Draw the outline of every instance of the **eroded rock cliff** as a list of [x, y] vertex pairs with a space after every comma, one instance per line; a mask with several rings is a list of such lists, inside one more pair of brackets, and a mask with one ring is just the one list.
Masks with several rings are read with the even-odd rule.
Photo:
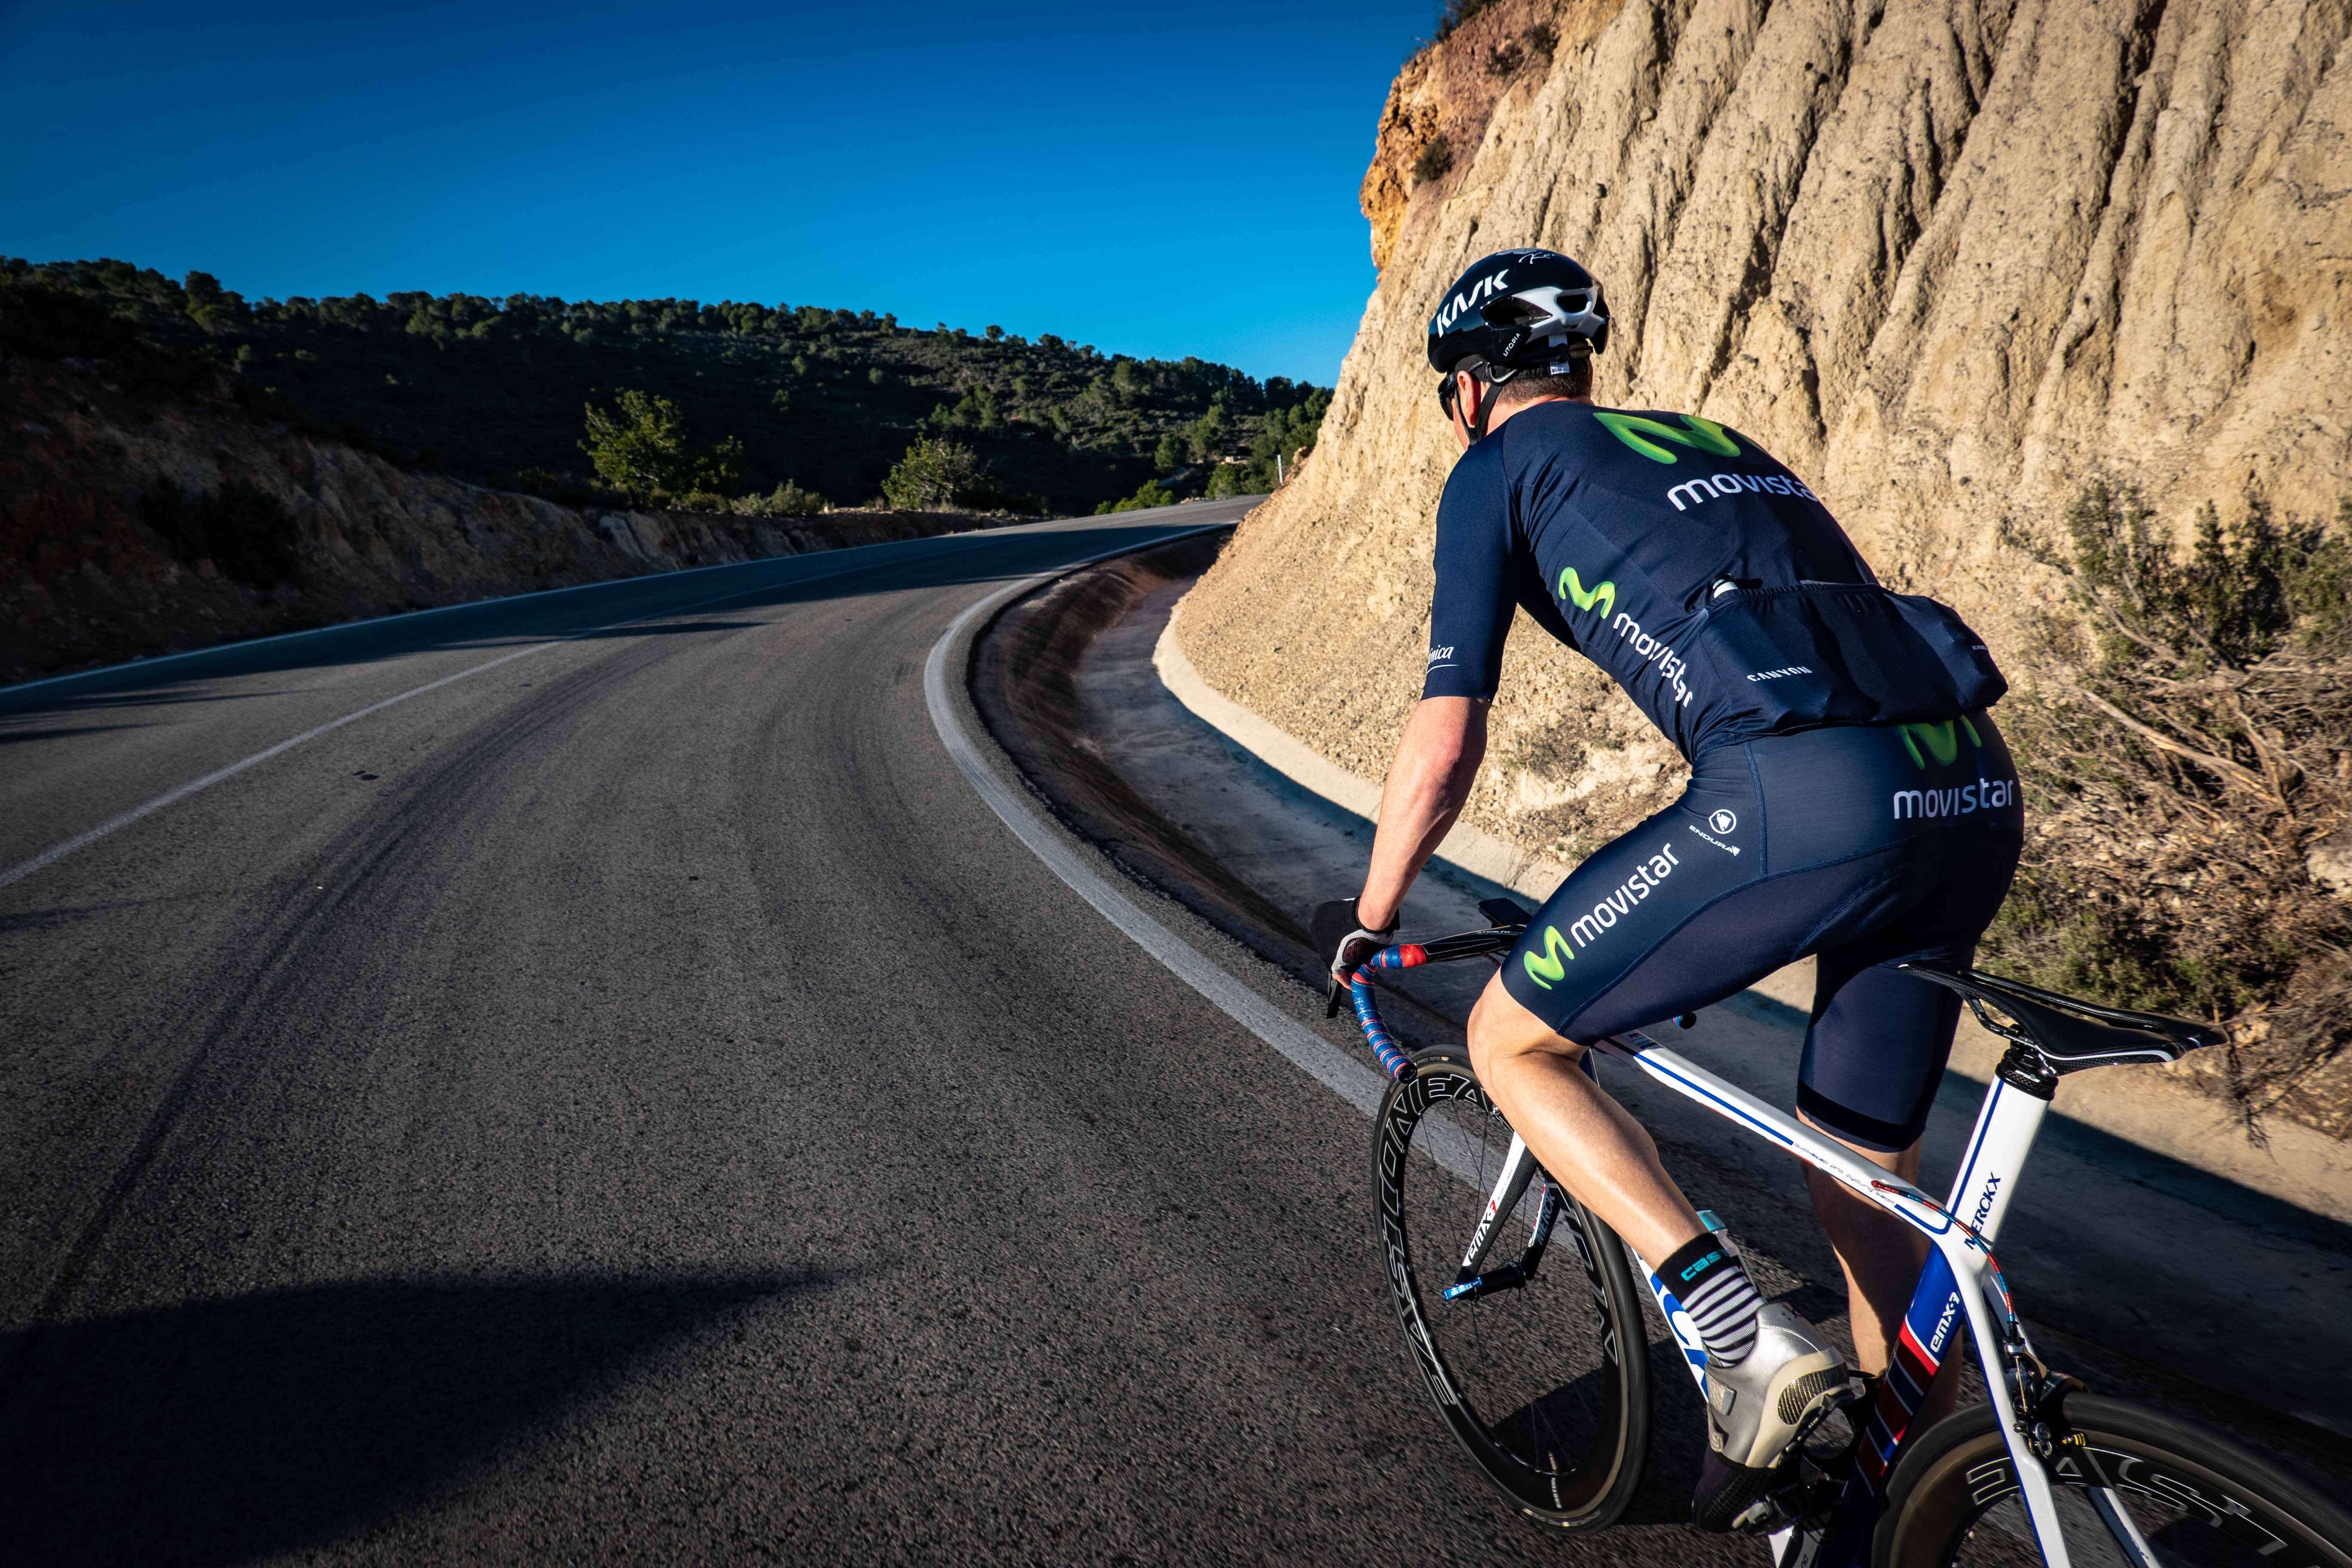
[[[1611, 0], [1501, 0], [1408, 64], [1392, 90], [1362, 196], [1381, 271], [1316, 451], [1294, 481], [1254, 516], [1179, 613], [1178, 637], [1209, 681], [1361, 773], [1378, 777], [1419, 687], [1435, 500], [1454, 456], [1423, 356], [1423, 322], [1440, 291], [1472, 258], [1512, 245], [1542, 244], [1584, 258], [1605, 281], [1618, 323], [1598, 379], [1601, 402], [1696, 410], [1759, 438], [1819, 489], [1887, 579], [1957, 603], [2016, 670], [2031, 674], [2021, 609], [2056, 601], [2055, 581], [2017, 542], [2053, 536], [2059, 510], [2094, 475], [2131, 483], [2177, 528], [2209, 500], [2230, 520], [2256, 500], [2288, 516], [2327, 517], [2352, 483], [2352, 59], [2344, 0], [1692, 0], [1645, 6]], [[1571, 859], [1672, 797], [1680, 763], [1601, 677], [1521, 621], [1507, 661], [1489, 767], [1470, 815], [1530, 853]]]

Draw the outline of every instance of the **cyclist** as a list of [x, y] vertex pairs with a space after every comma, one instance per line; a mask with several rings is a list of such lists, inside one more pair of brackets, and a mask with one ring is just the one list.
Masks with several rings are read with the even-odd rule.
[[[1986, 709], [2004, 688], [1980, 642], [1943, 605], [1885, 592], [1819, 498], [1750, 438], [1696, 416], [1596, 407], [1591, 359], [1607, 344], [1610, 321], [1599, 282], [1567, 256], [1527, 248], [1486, 257], [1447, 290], [1427, 329], [1441, 403], [1462, 452], [1440, 501], [1426, 682], [1388, 773], [1370, 865], [1360, 896], [1317, 910], [1317, 937], [1337, 978], [1391, 937], [1404, 893], [1456, 818], [1475, 778], [1514, 605], [1612, 675], [1691, 763], [1682, 799], [1585, 859], [1543, 907], [1470, 1016], [1468, 1050], [1484, 1087], [1549, 1171], [1653, 1264], [1687, 1308], [1707, 1353], [1711, 1437], [1693, 1509], [1702, 1527], [1726, 1530], [1767, 1489], [1796, 1426], [1844, 1383], [1843, 1361], [1826, 1336], [1783, 1305], [1762, 1303], [1735, 1253], [1716, 1245], [1640, 1126], [1579, 1067], [1580, 1043], [1708, 1005], [1810, 954], [1819, 977], [1795, 1097], [1800, 1116], [1884, 1168], [1916, 1177], [1921, 1131], [1955, 1033], [1958, 996], [1893, 966], [1915, 956], [1966, 960], [2006, 894], [2022, 841], [2014, 770]], [[1883, 1372], [1927, 1247], [1910, 1229], [1814, 1173], [1811, 1194], [1846, 1273], [1853, 1338], [1864, 1371]]]

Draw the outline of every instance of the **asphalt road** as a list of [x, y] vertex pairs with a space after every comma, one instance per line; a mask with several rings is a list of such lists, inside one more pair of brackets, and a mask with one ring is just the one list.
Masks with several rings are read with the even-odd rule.
[[[1197, 507], [677, 574], [264, 643], [0, 697], [0, 1534], [14, 1562], [233, 1563], [291, 1561], [1762, 1562], [1759, 1546], [1697, 1539], [1674, 1522], [1691, 1474], [1687, 1424], [1664, 1422], [1653, 1483], [1629, 1527], [1591, 1542], [1538, 1534], [1489, 1500], [1408, 1378], [1370, 1243], [1366, 1121], [1141, 952], [1038, 862], [958, 773], [924, 710], [923, 658], [956, 614], [1007, 580], [1238, 510]], [[142, 816], [142, 804], [359, 713]]]

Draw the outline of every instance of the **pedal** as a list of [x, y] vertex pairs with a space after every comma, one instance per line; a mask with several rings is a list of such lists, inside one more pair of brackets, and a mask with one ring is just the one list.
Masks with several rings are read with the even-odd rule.
[[1826, 1517], [1843, 1489], [1839, 1482], [1794, 1440], [1780, 1465], [1786, 1475], [1734, 1520], [1729, 1528], [1737, 1533], [1773, 1537], [1789, 1529]]
[[[1852, 1443], [1824, 1459], [1808, 1449], [1808, 1441], [1832, 1415], [1864, 1407], [1874, 1394], [1874, 1379], [1852, 1373], [1844, 1388], [1820, 1405], [1797, 1427], [1779, 1464], [1787, 1474], [1732, 1521], [1731, 1529], [1737, 1532], [1769, 1536], [1806, 1522], [1825, 1518], [1843, 1488], [1835, 1477], [1843, 1473], [1843, 1460]], [[1862, 1422], [1850, 1421], [1858, 1439]]]

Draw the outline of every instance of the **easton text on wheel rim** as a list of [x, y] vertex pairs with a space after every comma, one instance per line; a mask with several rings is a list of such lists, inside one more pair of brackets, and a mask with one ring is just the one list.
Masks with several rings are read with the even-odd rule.
[[1412, 1360], [1453, 1433], [1483, 1469], [1529, 1517], [1573, 1530], [1601, 1529], [1621, 1514], [1641, 1479], [1649, 1415], [1645, 1332], [1623, 1250], [1615, 1236], [1538, 1176], [1496, 1223], [1496, 1238], [1482, 1271], [1489, 1278], [1524, 1258], [1547, 1202], [1554, 1218], [1533, 1280], [1465, 1300], [1446, 1301], [1509, 1148], [1512, 1134], [1464, 1062], [1428, 1053], [1412, 1080], [1391, 1086], [1377, 1124], [1375, 1152], [1381, 1242], [1397, 1310]]
[[[2121, 1568], [2142, 1560], [2164, 1568], [2352, 1568], [2352, 1520], [2238, 1445], [2165, 1413], [2078, 1393], [2065, 1397], [2066, 1429], [2059, 1433], [2048, 1465], [2069, 1557], [2076, 1568]], [[1955, 1415], [1921, 1437], [1919, 1453], [1906, 1457], [1890, 1488], [1888, 1514], [1879, 1528], [1875, 1562], [1887, 1568], [2040, 1568], [2011, 1458], [1986, 1406]]]

